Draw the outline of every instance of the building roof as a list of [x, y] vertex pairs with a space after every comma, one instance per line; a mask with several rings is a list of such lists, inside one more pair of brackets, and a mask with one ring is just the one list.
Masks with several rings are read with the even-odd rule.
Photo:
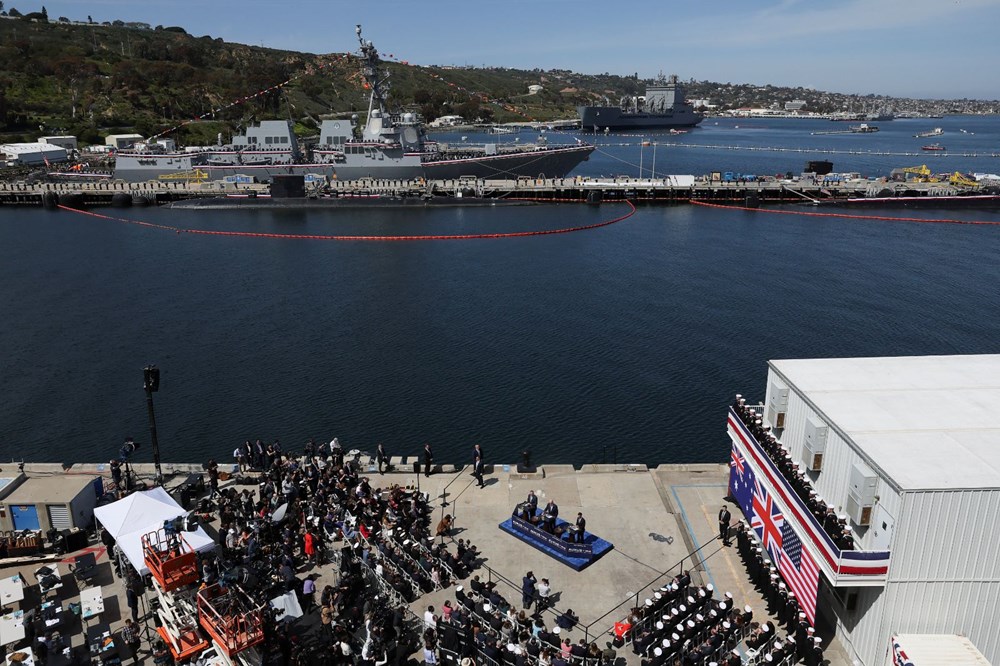
[[1000, 355], [971, 355], [963, 356], [942, 356], [777, 360], [769, 365], [811, 403], [834, 429], [846, 436], [901, 490], [992, 488], [1000, 490]]
[[10, 143], [0, 145], [0, 151], [12, 155], [17, 155], [39, 153], [54, 154], [52, 153], [66, 154], [65, 148], [47, 143], [37, 143]]
[[89, 485], [93, 485], [94, 475], [72, 474], [58, 474], [50, 476], [28, 478], [9, 495], [2, 502], [8, 505], [59, 504], [68, 503], [74, 499]]

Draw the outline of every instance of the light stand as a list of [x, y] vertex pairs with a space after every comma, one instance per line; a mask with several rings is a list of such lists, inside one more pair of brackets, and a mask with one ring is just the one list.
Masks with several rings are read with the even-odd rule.
[[153, 403], [152, 393], [158, 391], [159, 383], [159, 370], [156, 366], [150, 365], [143, 368], [144, 376], [144, 389], [146, 393], [153, 455], [155, 472], [154, 483], [161, 486], [163, 485], [163, 476], [160, 461], [157, 436]]

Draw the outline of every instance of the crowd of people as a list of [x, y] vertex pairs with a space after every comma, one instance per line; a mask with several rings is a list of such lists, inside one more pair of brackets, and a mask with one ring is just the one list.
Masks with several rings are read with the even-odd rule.
[[735, 532], [738, 552], [747, 569], [750, 579], [762, 594], [771, 612], [788, 633], [784, 639], [778, 639], [775, 625], [770, 622], [754, 626], [746, 642], [748, 647], [755, 649], [759, 653], [761, 662], [779, 664], [805, 663], [809, 666], [817, 666], [822, 663], [824, 646], [799, 604], [793, 591], [789, 590], [782, 580], [776, 567], [753, 536], [745, 522], [741, 521], [736, 524]]
[[447, 601], [439, 614], [430, 606], [424, 614], [423, 651], [425, 664], [436, 664], [442, 661], [470, 666], [584, 666], [610, 666], [616, 661], [616, 653], [612, 648], [599, 649], [596, 644], [580, 639], [574, 643], [567, 635], [580, 621], [571, 608], [559, 613], [545, 613], [549, 607], [543, 585], [550, 590], [546, 579], [536, 579], [533, 572], [527, 572], [522, 583], [521, 608], [504, 597], [496, 581], [481, 581], [479, 575], [473, 575], [467, 584], [455, 587], [455, 604]]
[[840, 550], [853, 550], [855, 546], [853, 530], [850, 526], [846, 515], [838, 515], [834, 506], [828, 504], [818, 495], [805, 471], [798, 462], [794, 461], [788, 449], [783, 446], [772, 433], [770, 426], [766, 426], [756, 411], [749, 406], [741, 395], [737, 394], [733, 407], [734, 410], [759, 443], [765, 452], [813, 515]]
[[[432, 537], [429, 497], [412, 488], [391, 484], [381, 487], [373, 483], [359, 455], [345, 455], [336, 439], [328, 445], [310, 441], [301, 453], [284, 452], [278, 440], [267, 446], [247, 443], [234, 451], [241, 474], [233, 485], [221, 487], [217, 461], [205, 462], [210, 494], [197, 502], [196, 512], [211, 521], [218, 517], [218, 542], [216, 550], [197, 556], [201, 585], [237, 586], [264, 608], [269, 600], [294, 591], [304, 613], [318, 615], [319, 622], [285, 623], [279, 611], [264, 611], [264, 643], [257, 646], [267, 664], [286, 666], [316, 664], [392, 666], [405, 663], [419, 647], [420, 631], [406, 605], [422, 595], [468, 576], [481, 560], [477, 547], [462, 538], [450, 546]], [[452, 524], [450, 517], [438, 524], [437, 535], [450, 536]]]

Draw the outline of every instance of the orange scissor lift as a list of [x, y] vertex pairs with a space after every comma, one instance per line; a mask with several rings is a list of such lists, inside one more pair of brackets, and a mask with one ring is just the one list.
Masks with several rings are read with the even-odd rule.
[[161, 621], [156, 630], [170, 650], [175, 661], [185, 660], [198, 654], [210, 645], [199, 630], [197, 607], [194, 597], [197, 591], [194, 585], [198, 580], [197, 555], [181, 534], [160, 529], [143, 535], [141, 541], [145, 563], [154, 580], [154, 586], [160, 602], [158, 613]]
[[225, 586], [216, 584], [199, 589], [197, 596], [198, 613], [200, 624], [211, 637], [217, 648], [231, 660], [236, 655], [262, 642], [264, 637], [262, 608], [237, 586], [233, 585]]

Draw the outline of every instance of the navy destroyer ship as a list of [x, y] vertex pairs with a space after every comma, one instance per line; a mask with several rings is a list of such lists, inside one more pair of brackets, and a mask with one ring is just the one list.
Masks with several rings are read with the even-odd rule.
[[596, 132], [605, 130], [656, 129], [688, 128], [697, 126], [704, 118], [686, 101], [683, 88], [675, 74], [666, 79], [661, 74], [653, 84], [647, 86], [645, 97], [628, 96], [621, 99], [619, 106], [581, 106], [577, 108], [582, 128]]
[[115, 177], [129, 181], [143, 181], [161, 178], [189, 178], [195, 180], [218, 180], [241, 177], [267, 183], [276, 175], [302, 175], [309, 179], [420, 179], [435, 180], [471, 177], [486, 179], [563, 178], [594, 151], [594, 146], [578, 140], [572, 143], [549, 143], [544, 136], [534, 143], [443, 144], [428, 138], [421, 120], [415, 113], [393, 113], [387, 107], [389, 73], [381, 68], [379, 54], [373, 43], [362, 38], [360, 24], [356, 30], [360, 45], [361, 73], [370, 91], [368, 114], [362, 127], [357, 118], [322, 120], [317, 143], [305, 150], [294, 135], [292, 121], [268, 120], [249, 127], [244, 134], [234, 135], [231, 145], [177, 150], [168, 142], [145, 142], [116, 154]]

